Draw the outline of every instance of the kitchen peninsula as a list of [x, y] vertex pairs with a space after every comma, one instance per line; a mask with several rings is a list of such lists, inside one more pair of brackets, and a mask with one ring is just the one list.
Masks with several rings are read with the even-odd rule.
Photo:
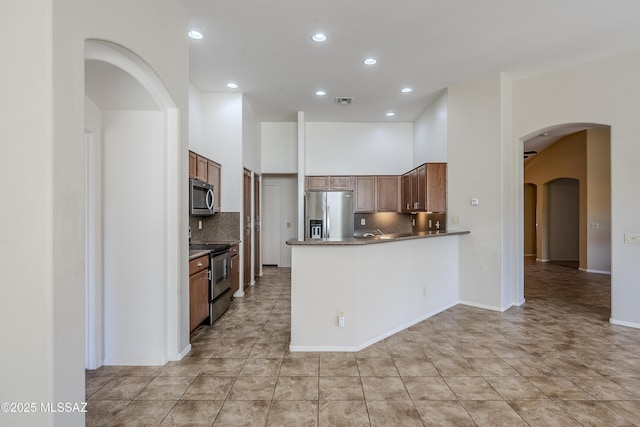
[[290, 240], [286, 243], [292, 246], [291, 313], [291, 351], [357, 351], [458, 304], [458, 239], [470, 231], [449, 231], [445, 232], [427, 232], [377, 236], [365, 238]]

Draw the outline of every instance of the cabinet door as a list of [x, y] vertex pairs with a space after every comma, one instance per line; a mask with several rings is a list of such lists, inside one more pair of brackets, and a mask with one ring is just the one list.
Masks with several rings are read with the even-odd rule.
[[305, 179], [305, 189], [310, 190], [329, 190], [329, 176], [307, 176]]
[[190, 277], [190, 331], [192, 332], [199, 326], [201, 322], [209, 316], [209, 301], [208, 297], [209, 293], [209, 288], [208, 270], [203, 270]]
[[196, 171], [196, 160], [197, 156], [195, 152], [189, 151], [189, 179], [195, 179], [197, 174]]
[[406, 213], [412, 211], [412, 183], [411, 176], [410, 172], [401, 176], [401, 211]]
[[208, 163], [207, 159], [201, 156], [197, 155], [196, 158], [196, 178], [202, 181], [207, 182]]
[[410, 172], [411, 180], [411, 211], [414, 212], [418, 210], [418, 194], [419, 190], [418, 183], [418, 172], [416, 168]]
[[351, 176], [330, 176], [330, 189], [335, 190], [353, 190], [353, 184]]
[[221, 166], [217, 163], [207, 159], [207, 182], [214, 186], [215, 203], [214, 210], [216, 212], [220, 212], [221, 208], [220, 202], [221, 186]]
[[395, 176], [378, 176], [376, 179], [376, 190], [377, 194], [376, 201], [376, 212], [399, 212], [399, 177]]
[[416, 202], [415, 209], [418, 211], [426, 211], [427, 182], [427, 172], [426, 165], [422, 165], [416, 169], [417, 181], [417, 196], [414, 202]]
[[446, 185], [447, 163], [428, 163], [426, 166], [427, 175], [426, 190], [426, 203], [425, 210], [433, 212], [444, 212], [447, 208], [447, 196]]
[[375, 212], [375, 197], [376, 195], [375, 176], [355, 176], [355, 199], [354, 212], [361, 213], [370, 213]]

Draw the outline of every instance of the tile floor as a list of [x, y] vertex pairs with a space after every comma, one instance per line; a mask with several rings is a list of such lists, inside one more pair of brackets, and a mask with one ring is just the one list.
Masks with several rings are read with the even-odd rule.
[[87, 425], [132, 426], [182, 425], [197, 426], [532, 426], [640, 426], [640, 330], [608, 324], [610, 308], [610, 276], [585, 273], [562, 266], [526, 261], [525, 305], [500, 313], [459, 305], [357, 353], [289, 353], [290, 269], [265, 268], [264, 275], [213, 327], [200, 327], [193, 337], [193, 351], [181, 361], [161, 367], [104, 367], [86, 373]]

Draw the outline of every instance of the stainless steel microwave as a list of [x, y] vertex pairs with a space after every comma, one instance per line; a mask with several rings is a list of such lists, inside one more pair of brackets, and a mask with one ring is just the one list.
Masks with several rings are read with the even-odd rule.
[[203, 216], [208, 215], [213, 215], [215, 208], [215, 199], [214, 186], [205, 182], [195, 179], [189, 179], [190, 189], [190, 211], [191, 215]]

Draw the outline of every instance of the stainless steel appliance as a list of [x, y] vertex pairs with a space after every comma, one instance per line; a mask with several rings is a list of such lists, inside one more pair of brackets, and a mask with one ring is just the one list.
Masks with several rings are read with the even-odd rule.
[[190, 200], [190, 211], [191, 215], [205, 216], [206, 215], [214, 215], [215, 199], [214, 186], [205, 182], [195, 179], [189, 180], [190, 188], [189, 194]]
[[231, 292], [230, 288], [231, 284], [230, 269], [230, 244], [199, 243], [190, 245], [190, 249], [210, 249], [210, 268], [211, 270], [209, 288], [209, 324], [213, 324], [229, 307], [231, 299]]
[[353, 237], [354, 231], [353, 191], [328, 191], [326, 192], [310, 191], [305, 193], [305, 239], [313, 239], [344, 238]]

